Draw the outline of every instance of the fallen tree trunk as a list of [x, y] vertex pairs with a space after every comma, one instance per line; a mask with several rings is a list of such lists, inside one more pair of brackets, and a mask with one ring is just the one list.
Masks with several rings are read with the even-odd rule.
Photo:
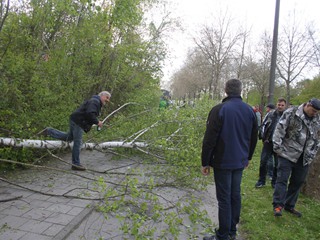
[[[1, 146], [24, 147], [44, 149], [72, 148], [73, 144], [71, 141], [71, 143], [57, 140], [38, 140], [26, 139], [4, 138], [0, 138], [0, 146]], [[94, 143], [84, 143], [81, 147], [89, 150], [98, 149], [104, 149], [118, 147], [131, 148], [140, 147], [138, 148], [143, 148], [148, 146], [148, 144], [141, 142], [134, 142], [114, 141], [110, 141], [112, 142]]]

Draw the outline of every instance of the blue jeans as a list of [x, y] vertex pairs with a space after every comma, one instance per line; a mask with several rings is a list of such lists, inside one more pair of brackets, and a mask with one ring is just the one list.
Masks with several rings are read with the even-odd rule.
[[216, 232], [216, 237], [221, 240], [229, 239], [229, 235], [231, 236], [235, 236], [237, 231], [237, 227], [236, 226], [239, 222], [240, 218], [241, 204], [241, 182], [242, 178], [243, 168], [239, 169], [220, 169], [214, 168], [214, 177], [216, 188], [216, 194], [218, 202], [218, 210], [219, 228]]
[[[279, 162], [277, 179], [273, 196], [273, 206], [276, 207], [278, 206], [290, 208], [294, 208], [297, 201], [299, 195], [300, 189], [305, 181], [309, 169], [309, 165], [303, 166], [303, 159], [304, 158], [300, 157], [297, 163], [292, 162], [286, 159], [279, 156], [278, 159]], [[290, 177], [289, 187], [288, 185], [289, 177]]]
[[272, 183], [275, 184], [276, 180], [277, 173], [277, 169], [278, 161], [277, 156], [274, 152], [273, 150], [273, 146], [272, 142], [267, 142], [263, 143], [263, 146], [261, 154], [260, 164], [259, 171], [259, 180], [257, 180], [265, 185], [268, 168], [268, 163], [272, 157], [273, 155], [274, 160], [274, 164], [272, 178]]
[[69, 126], [69, 131], [67, 132], [63, 132], [56, 129], [51, 128], [47, 128], [47, 132], [50, 137], [64, 141], [70, 142], [73, 141], [72, 156], [72, 164], [76, 165], [80, 165], [80, 153], [82, 142], [82, 138], [83, 132], [82, 128], [72, 121], [70, 119]]

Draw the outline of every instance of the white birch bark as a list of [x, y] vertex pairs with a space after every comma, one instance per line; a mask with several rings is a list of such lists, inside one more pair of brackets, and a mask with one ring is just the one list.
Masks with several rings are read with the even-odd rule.
[[[73, 144], [71, 141], [71, 143], [63, 141], [55, 140], [38, 140], [26, 139], [4, 138], [0, 138], [0, 145], [5, 146], [20, 147], [39, 148], [50, 149], [69, 148], [67, 147], [72, 148]], [[138, 147], [143, 148], [148, 146], [148, 144], [141, 142], [130, 142], [114, 141], [110, 141], [112, 142], [94, 143], [84, 143], [81, 148], [90, 149], [102, 149], [119, 147], [130, 148]]]

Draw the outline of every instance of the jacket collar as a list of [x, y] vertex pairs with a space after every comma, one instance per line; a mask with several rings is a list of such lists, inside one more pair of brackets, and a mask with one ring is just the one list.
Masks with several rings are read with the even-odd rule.
[[236, 99], [241, 99], [242, 101], [242, 97], [238, 95], [232, 95], [228, 96], [221, 101], [224, 102], [235, 98]]

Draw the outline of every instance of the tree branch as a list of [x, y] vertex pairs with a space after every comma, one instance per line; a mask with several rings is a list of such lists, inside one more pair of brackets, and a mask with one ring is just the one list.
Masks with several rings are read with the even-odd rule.
[[19, 199], [23, 197], [21, 194], [20, 196], [12, 197], [4, 199], [0, 199], [0, 202], [6, 202], [15, 200]]

